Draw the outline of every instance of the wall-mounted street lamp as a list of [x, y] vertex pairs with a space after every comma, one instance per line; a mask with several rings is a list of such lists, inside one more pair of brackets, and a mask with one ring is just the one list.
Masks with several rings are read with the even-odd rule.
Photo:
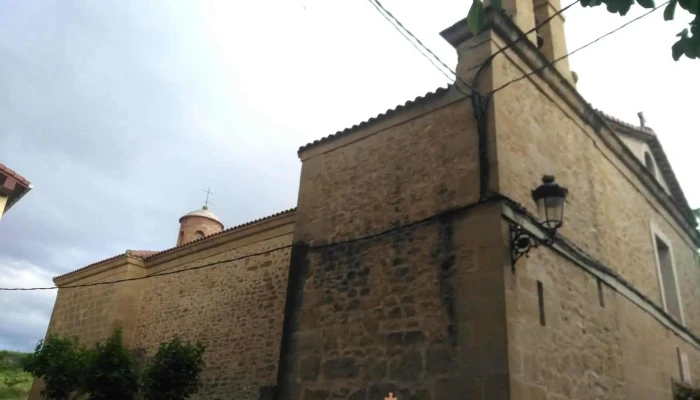
[[548, 236], [544, 239], [538, 238], [523, 230], [521, 226], [517, 224], [511, 224], [510, 228], [511, 236], [511, 255], [512, 265], [514, 266], [518, 259], [524, 255], [528, 256], [529, 251], [534, 247], [538, 247], [541, 244], [548, 246], [552, 246], [557, 229], [563, 225], [564, 205], [568, 193], [568, 189], [557, 184], [554, 177], [550, 175], [545, 175], [542, 179], [542, 184], [532, 191], [532, 197], [537, 205], [539, 215], [544, 218], [541, 224]]

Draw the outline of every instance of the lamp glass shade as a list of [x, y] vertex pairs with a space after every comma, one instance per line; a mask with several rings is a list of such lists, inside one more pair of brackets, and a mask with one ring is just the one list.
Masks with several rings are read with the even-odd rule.
[[532, 193], [533, 200], [536, 202], [540, 218], [544, 218], [543, 225], [546, 229], [555, 230], [563, 225], [564, 211], [564, 204], [568, 193], [568, 189], [560, 186], [556, 183], [553, 176], [544, 176], [542, 179], [542, 184], [536, 189]]
[[538, 200], [537, 204], [539, 216], [544, 217], [543, 225], [549, 229], [557, 229], [562, 226], [563, 222], [564, 204], [564, 198], [560, 197], [546, 197]]

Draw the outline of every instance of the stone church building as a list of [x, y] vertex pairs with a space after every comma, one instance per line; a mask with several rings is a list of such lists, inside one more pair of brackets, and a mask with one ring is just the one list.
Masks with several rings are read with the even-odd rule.
[[[506, 399], [670, 399], [674, 381], [695, 385], [700, 377], [700, 266], [695, 253], [700, 244], [694, 217], [655, 132], [644, 124], [628, 124], [594, 109], [576, 90], [576, 79], [565, 59], [549, 64], [567, 53], [559, 0], [503, 0], [506, 13], [487, 9], [487, 29], [476, 37], [469, 33], [464, 19], [440, 33], [459, 53], [455, 83], [298, 149], [302, 165], [297, 207], [229, 229], [206, 207], [182, 216], [175, 247], [161, 251], [129, 251], [54, 278], [59, 289], [48, 331], [78, 337], [86, 344], [105, 339], [116, 326], [123, 326], [128, 346], [150, 352], [175, 335], [207, 345], [200, 399], [380, 400], [390, 396], [401, 400]], [[525, 37], [526, 32], [553, 15], [548, 24]], [[543, 197], [545, 208], [538, 209], [534, 199]], [[37, 398], [38, 382], [31, 397]]]

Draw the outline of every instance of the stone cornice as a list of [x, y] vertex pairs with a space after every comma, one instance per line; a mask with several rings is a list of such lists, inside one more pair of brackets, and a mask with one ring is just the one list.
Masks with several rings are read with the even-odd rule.
[[259, 236], [263, 240], [262, 234], [287, 225], [293, 225], [295, 220], [295, 211], [292, 210], [264, 219], [254, 223], [248, 224], [201, 239], [182, 246], [173, 248], [150, 256], [145, 259], [147, 268], [150, 269], [161, 264], [192, 254], [196, 253], [228, 243], [254, 236]]
[[84, 281], [90, 278], [97, 278], [89, 280], [89, 282], [100, 281], [98, 275], [108, 272], [111, 274], [128, 271], [131, 267], [135, 266], [142, 269], [145, 267], [142, 258], [131, 256], [126, 254], [122, 254], [115, 257], [92, 264], [75, 271], [53, 278], [54, 284], [59, 287], [69, 285], [78, 281]]
[[[558, 254], [578, 266], [591, 275], [599, 279], [622, 296], [637, 306], [679, 337], [696, 348], [700, 350], [700, 338], [693, 332], [673, 318], [658, 305], [635, 288], [632, 284], [609, 267], [598, 261], [564, 237], [557, 235], [551, 249]], [[508, 222], [517, 224], [535, 238], [544, 239], [548, 237], [536, 218], [522, 209], [519, 205], [510, 200], [504, 202], [502, 215]], [[514, 267], [517, 274], [517, 265]]]

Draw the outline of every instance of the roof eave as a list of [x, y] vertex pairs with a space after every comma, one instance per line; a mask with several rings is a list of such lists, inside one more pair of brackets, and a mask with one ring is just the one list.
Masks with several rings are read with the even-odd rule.
[[15, 204], [30, 191], [33, 189], [33, 185], [31, 183], [26, 186], [24, 186], [23, 190], [19, 192], [16, 196], [11, 196], [8, 200], [4, 207], [3, 214], [9, 211], [10, 208]]

